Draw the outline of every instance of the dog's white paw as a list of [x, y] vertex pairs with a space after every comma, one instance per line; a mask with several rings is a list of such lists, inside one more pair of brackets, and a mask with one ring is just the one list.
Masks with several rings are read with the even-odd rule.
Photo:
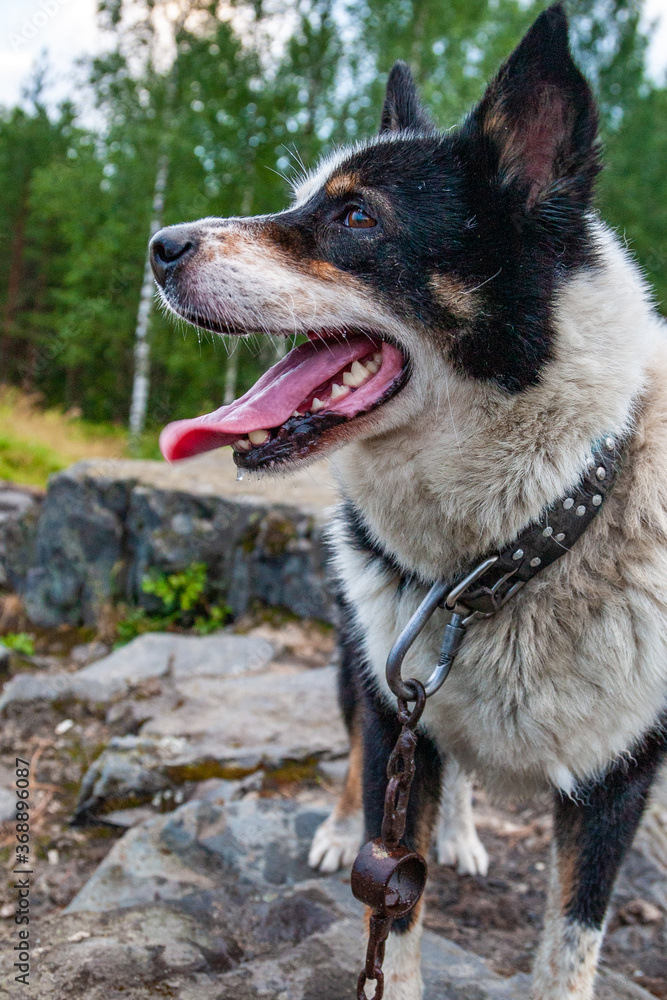
[[315, 833], [309, 853], [308, 862], [311, 867], [326, 873], [333, 873], [344, 867], [350, 867], [353, 863], [361, 845], [363, 834], [363, 822], [361, 810], [348, 816], [339, 818], [332, 814], [322, 823]]
[[459, 874], [479, 875], [486, 876], [489, 865], [489, 857], [474, 828], [467, 830], [457, 830], [445, 828], [438, 833], [436, 849], [438, 864], [456, 867]]

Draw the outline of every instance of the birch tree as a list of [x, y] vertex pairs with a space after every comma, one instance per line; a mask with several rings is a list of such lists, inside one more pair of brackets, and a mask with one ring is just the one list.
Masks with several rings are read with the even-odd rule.
[[[149, 392], [150, 344], [148, 337], [154, 294], [154, 283], [149, 254], [147, 252], [135, 331], [134, 358], [134, 372], [130, 413], [130, 449], [136, 452], [141, 435], [145, 428]], [[167, 154], [162, 154], [159, 158], [154, 190], [150, 231], [150, 238], [162, 227], [164, 198], [168, 175], [169, 161]]]

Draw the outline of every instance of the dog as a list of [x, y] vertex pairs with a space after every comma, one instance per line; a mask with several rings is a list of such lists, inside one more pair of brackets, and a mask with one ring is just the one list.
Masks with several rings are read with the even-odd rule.
[[[472, 621], [448, 680], [425, 704], [404, 843], [425, 853], [431, 843], [444, 782], [445, 822], [439, 833], [441, 858], [473, 871], [485, 869], [470, 811], [469, 775], [475, 775], [495, 795], [525, 796], [548, 789], [554, 800], [553, 855], [544, 930], [532, 973], [534, 1000], [586, 1000], [592, 996], [609, 897], [667, 747], [667, 340], [643, 276], [617, 237], [597, 216], [591, 204], [600, 163], [595, 101], [570, 52], [565, 9], [558, 3], [540, 15], [461, 126], [442, 133], [424, 111], [408, 68], [399, 62], [389, 76], [378, 136], [328, 155], [296, 188], [292, 205], [281, 213], [252, 218], [208, 219], [163, 229], [152, 238], [151, 258], [162, 301], [179, 316], [204, 329], [237, 336], [257, 331], [307, 337], [240, 399], [208, 415], [171, 424], [162, 432], [162, 451], [170, 461], [229, 444], [240, 468], [284, 472], [333, 452], [342, 499], [331, 534], [343, 610], [341, 692], [352, 748], [347, 787], [335, 812], [316, 835], [310, 862], [329, 871], [348, 861], [363, 838], [379, 837], [389, 754], [397, 737], [396, 704], [384, 678], [389, 649], [434, 582], [455, 579], [567, 498], [593, 461], [600, 440], [623, 455], [614, 489], [577, 544], [523, 587], [495, 616]], [[421, 907], [394, 923], [385, 951], [385, 1000], [419, 1000]], [[435, 614], [405, 659], [404, 676], [425, 681], [437, 659], [447, 614]]]

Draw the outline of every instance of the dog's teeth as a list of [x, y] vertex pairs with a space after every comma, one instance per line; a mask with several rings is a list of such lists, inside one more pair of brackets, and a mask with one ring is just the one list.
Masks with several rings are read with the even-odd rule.
[[350, 387], [346, 385], [333, 384], [331, 390], [331, 400], [333, 401], [337, 399], [347, 395], [350, 391]]
[[380, 365], [373, 360], [371, 360], [366, 363], [366, 368], [371, 374], [375, 374], [379, 369]]
[[314, 413], [326, 407], [327, 403], [323, 401], [316, 397], [312, 401], [310, 408], [311, 412]]
[[354, 361], [349, 372], [344, 372], [343, 377], [343, 384], [352, 387], [358, 387], [368, 378], [369, 373], [365, 367], [358, 361]]
[[263, 430], [255, 430], [249, 433], [248, 435], [250, 442], [254, 445], [260, 445], [264, 443], [268, 440], [269, 436], [269, 431], [261, 429]]
[[250, 442], [247, 439], [243, 438], [234, 442], [233, 447], [234, 449], [242, 451], [246, 451], [250, 450], [251, 446]]
[[295, 410], [292, 415], [292, 417], [300, 417], [301, 415], [298, 410]]
[[377, 364], [381, 364], [382, 360], [382, 352], [380, 351], [381, 352], [376, 352], [373, 356], [373, 362], [374, 360]]

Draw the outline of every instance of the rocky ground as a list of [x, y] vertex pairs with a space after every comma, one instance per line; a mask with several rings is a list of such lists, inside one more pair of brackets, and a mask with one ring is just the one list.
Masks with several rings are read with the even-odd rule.
[[[31, 993], [41, 1000], [169, 997], [178, 1000], [338, 1000], [351, 996], [363, 949], [358, 906], [350, 895], [348, 874], [317, 876], [304, 861], [312, 833], [330, 808], [345, 769], [346, 740], [335, 707], [335, 651], [332, 631], [309, 624], [245, 622], [244, 635], [227, 632], [204, 638], [152, 633], [113, 653], [66, 627], [40, 638], [39, 656], [5, 663], [0, 744], [0, 820], [8, 820], [14, 798], [1, 792], [12, 787], [15, 756], [31, 760], [33, 806], [30, 825], [35, 858], [31, 903]], [[424, 959], [427, 1000], [515, 1000], [528, 996], [528, 973], [541, 922], [551, 828], [545, 801], [499, 810], [479, 794], [476, 802], [479, 831], [492, 859], [488, 877], [462, 877], [431, 862]], [[667, 811], [660, 800], [653, 805], [623, 873], [614, 899], [599, 998], [667, 997]], [[9, 858], [16, 839], [12, 823], [0, 826], [0, 845], [6, 870], [0, 909], [0, 950], [8, 957], [18, 939]], [[0, 997], [20, 996], [5, 959]]]

